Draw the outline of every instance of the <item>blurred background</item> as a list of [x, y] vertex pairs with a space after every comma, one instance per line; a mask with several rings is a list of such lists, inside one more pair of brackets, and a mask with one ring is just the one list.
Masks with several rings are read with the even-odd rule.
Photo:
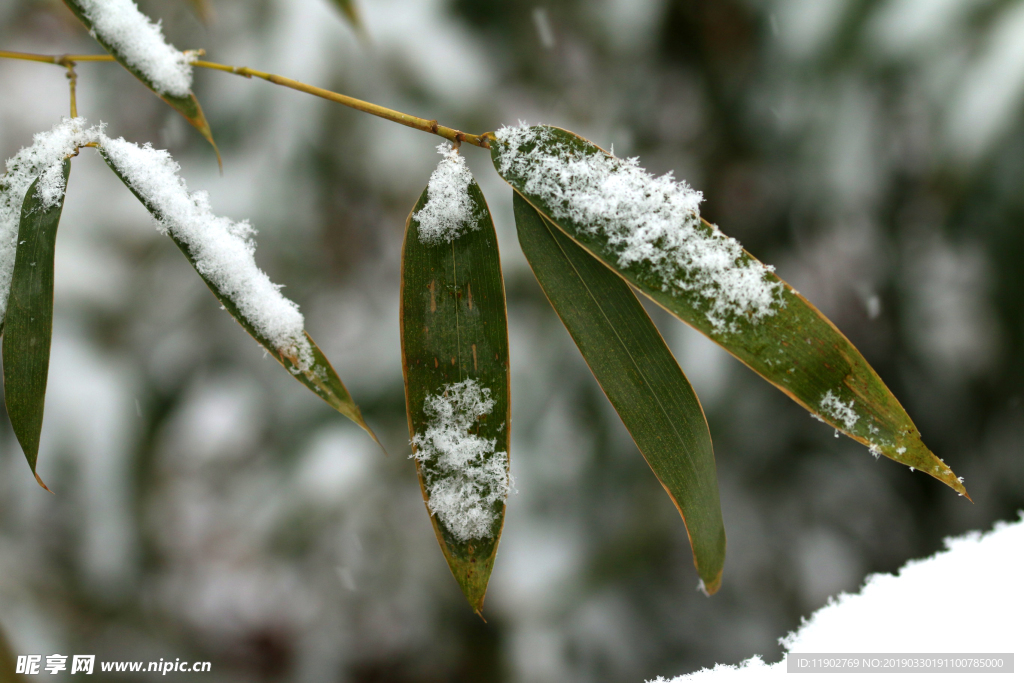
[[[303, 309], [309, 330], [337, 369], [391, 454], [385, 458], [365, 435], [286, 375], [222, 310], [179, 252], [93, 152], [75, 159], [57, 250], [55, 331], [39, 471], [56, 495], [36, 486], [6, 419], [0, 422], [0, 622], [16, 653], [93, 653], [101, 660], [210, 660], [209, 681], [390, 682], [638, 681], [782, 652], [776, 641], [834, 594], [941, 548], [943, 537], [1010, 519], [1024, 506], [1024, 307], [1024, 3], [1013, 0], [358, 0], [368, 36], [363, 42], [329, 0], [210, 0], [206, 26], [186, 0], [140, 0], [179, 48], [207, 48], [209, 59], [278, 73], [477, 133], [520, 121], [566, 126], [659, 174], [672, 170], [706, 195], [702, 213], [799, 289], [851, 338], [898, 396], [935, 452], [964, 477], [975, 504], [833, 432], [703, 337], [656, 309], [653, 314], [704, 404], [714, 439], [729, 546], [723, 589], [711, 599], [701, 596], [683, 524], [597, 386], [534, 280], [516, 242], [510, 194], [481, 149], [464, 148], [498, 224], [509, 305], [513, 387], [512, 469], [516, 480], [482, 622], [467, 607], [436, 545], [409, 459], [398, 329], [399, 258], [404, 222], [437, 160], [433, 137], [269, 84], [197, 69], [195, 87], [225, 158], [221, 177], [209, 146], [179, 117], [115, 64], [79, 65], [79, 112], [114, 135], [170, 149], [192, 190], [208, 190], [216, 212], [252, 221], [260, 232], [257, 261]], [[0, 62], [0, 154], [6, 159], [68, 112], [64, 71], [44, 64]], [[98, 52], [98, 47], [57, 0], [4, 0], [0, 5], [0, 48], [46, 53]]]

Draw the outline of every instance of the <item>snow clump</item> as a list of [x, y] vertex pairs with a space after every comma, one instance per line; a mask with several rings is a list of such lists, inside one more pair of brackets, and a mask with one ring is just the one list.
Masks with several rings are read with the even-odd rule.
[[101, 126], [86, 129], [87, 121], [83, 118], [64, 119], [50, 130], [35, 134], [32, 145], [22, 149], [6, 162], [6, 173], [0, 180], [0, 321], [4, 321], [15, 261], [21, 213], [27, 191], [35, 179], [40, 178], [35, 192], [44, 210], [55, 207], [62, 201], [65, 191], [62, 165], [64, 160], [74, 154], [80, 146], [95, 141], [102, 130]]
[[847, 431], [852, 430], [859, 418], [854, 409], [854, 402], [852, 399], [848, 404], [844, 404], [831, 390], [827, 390], [822, 399], [820, 405], [823, 412], [829, 417], [843, 424]]
[[704, 227], [698, 209], [703, 196], [684, 181], [676, 181], [671, 172], [657, 178], [639, 166], [636, 158], [622, 159], [603, 153], [584, 153], [556, 140], [552, 129], [522, 125], [497, 130], [499, 173], [522, 179], [524, 193], [541, 198], [556, 219], [571, 222], [583, 233], [604, 238], [616, 255], [619, 268], [645, 263], [662, 282], [662, 290], [676, 295], [686, 292], [701, 296], [707, 319], [717, 333], [736, 332], [741, 319], [754, 323], [774, 314], [781, 305], [782, 284], [767, 277], [774, 269], [746, 255], [738, 241], [721, 233], [716, 226]]
[[506, 452], [495, 452], [496, 439], [487, 439], [472, 432], [480, 417], [490, 414], [495, 404], [488, 388], [481, 388], [475, 380], [468, 379], [458, 383], [445, 385], [441, 392], [426, 399], [424, 409], [428, 417], [427, 429], [413, 437], [414, 455], [424, 469], [429, 511], [439, 519], [454, 537], [464, 542], [477, 538], [490, 538], [496, 516], [494, 504], [507, 498], [510, 487], [508, 473], [508, 456]]
[[309, 370], [315, 363], [312, 347], [304, 331], [304, 319], [297, 305], [282, 295], [279, 287], [254, 263], [255, 230], [248, 221], [236, 222], [212, 213], [207, 192], [188, 192], [185, 181], [178, 176], [179, 166], [166, 151], [154, 149], [149, 143], [142, 147], [124, 140], [100, 136], [103, 155], [154, 214], [161, 232], [169, 235], [186, 246], [197, 271], [233, 303], [242, 317], [279, 352], [293, 360], [302, 372]]
[[474, 205], [468, 191], [473, 178], [465, 160], [446, 140], [436, 148], [442, 159], [428, 181], [427, 194], [428, 200], [421, 209], [411, 217], [419, 223], [418, 234], [422, 243], [429, 245], [437, 245], [451, 242], [472, 230], [479, 229], [478, 218], [474, 214]]
[[76, 0], [92, 27], [93, 35], [121, 56], [127, 64], [144, 76], [159, 94], [181, 97], [189, 96], [192, 83], [192, 68], [189, 56], [166, 42], [159, 22], [155, 23], [142, 13], [132, 0]]

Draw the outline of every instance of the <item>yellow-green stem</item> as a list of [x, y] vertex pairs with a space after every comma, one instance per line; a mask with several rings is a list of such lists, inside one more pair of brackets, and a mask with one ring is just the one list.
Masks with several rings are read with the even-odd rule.
[[70, 97], [70, 114], [71, 118], [77, 118], [78, 115], [77, 110], [76, 94], [77, 76], [74, 67], [74, 62], [68, 62], [66, 66], [67, 68], [67, 77], [69, 81]]
[[[450, 127], [439, 125], [437, 121], [414, 116], [285, 77], [245, 67], [238, 67], [199, 60], [192, 62], [194, 66], [238, 75], [248, 78], [256, 77], [266, 81], [312, 95], [419, 130], [437, 135], [456, 143], [466, 142], [482, 148], [489, 148], [489, 138], [485, 135], [468, 134]], [[0, 58], [15, 59], [62, 65], [71, 68], [77, 62], [115, 61], [111, 55], [45, 55], [6, 51], [0, 51]]]

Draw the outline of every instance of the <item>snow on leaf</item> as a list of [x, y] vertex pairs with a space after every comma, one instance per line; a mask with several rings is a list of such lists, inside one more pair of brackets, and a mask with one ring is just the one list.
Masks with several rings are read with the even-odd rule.
[[643, 262], [657, 274], [665, 291], [695, 293], [706, 300], [706, 316], [718, 332], [735, 331], [739, 320], [754, 322], [774, 314], [781, 305], [781, 284], [764, 277], [774, 269], [746, 256], [739, 242], [721, 233], [715, 226], [703, 227], [698, 209], [703, 195], [669, 173], [657, 178], [639, 166], [636, 158], [622, 159], [603, 153], [584, 153], [559, 140], [548, 127], [523, 125], [498, 129], [498, 171], [504, 177], [514, 176], [522, 180], [521, 192], [541, 199], [551, 211], [554, 219], [569, 221], [586, 234], [603, 236], [614, 253], [620, 269]]
[[452, 146], [450, 142], [446, 141], [437, 146], [438, 153], [443, 157], [429, 179], [427, 190], [428, 202], [411, 217], [419, 223], [418, 235], [423, 244], [434, 245], [455, 240], [470, 230], [479, 229], [477, 218], [474, 214], [474, 204], [468, 192], [469, 185], [474, 180], [464, 158]]
[[187, 248], [197, 271], [234, 304], [243, 318], [281, 353], [296, 360], [299, 370], [306, 371], [315, 365], [313, 349], [304, 331], [304, 319], [295, 303], [281, 295], [280, 288], [254, 263], [255, 229], [246, 221], [236, 222], [212, 213], [207, 193], [188, 191], [184, 180], [178, 175], [179, 167], [165, 150], [155, 150], [149, 143], [141, 147], [124, 140], [101, 136], [102, 151], [108, 161], [153, 213], [161, 231], [168, 233]]
[[831, 390], [827, 390], [821, 400], [820, 405], [822, 412], [827, 416], [842, 423], [847, 430], [852, 430], [859, 418], [854, 409], [854, 401], [852, 400], [847, 403], [843, 403]]
[[63, 199], [64, 187], [62, 165], [64, 159], [74, 154], [78, 147], [96, 140], [103, 126], [88, 128], [85, 118], [64, 119], [50, 130], [38, 133], [34, 136], [33, 144], [22, 149], [6, 162], [6, 173], [0, 180], [0, 323], [5, 317], [18, 242], [18, 234], [23, 202], [27, 191], [35, 179], [40, 178], [36, 191], [43, 209], [55, 206]]
[[127, 64], [142, 74], [159, 94], [180, 97], [188, 97], [192, 84], [192, 67], [188, 56], [165, 41], [159, 22], [154, 22], [142, 13], [132, 0], [75, 0], [77, 4], [90, 23], [94, 35], [121, 56]]
[[506, 452], [495, 452], [496, 440], [483, 438], [473, 432], [480, 418], [490, 413], [495, 406], [489, 389], [481, 387], [475, 380], [469, 379], [446, 385], [439, 394], [427, 397], [424, 408], [429, 420], [427, 428], [412, 439], [416, 452], [411, 456], [419, 460], [424, 471], [430, 512], [437, 516], [453, 536], [464, 542], [477, 538], [490, 538], [497, 515], [494, 504], [505, 500], [509, 492], [508, 457]]

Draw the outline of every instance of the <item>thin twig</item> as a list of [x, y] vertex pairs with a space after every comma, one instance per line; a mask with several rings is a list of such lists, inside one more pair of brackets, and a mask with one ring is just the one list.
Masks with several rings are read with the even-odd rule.
[[[414, 116], [285, 77], [245, 67], [238, 67], [193, 59], [192, 64], [197, 67], [230, 73], [248, 78], [256, 77], [278, 85], [309, 94], [425, 132], [434, 134], [456, 143], [466, 142], [476, 146], [490, 149], [489, 138], [486, 134], [482, 135], [468, 134], [453, 128], [439, 125], [437, 121]], [[114, 61], [113, 55], [46, 55], [5, 51], [0, 51], [0, 58], [16, 59], [68, 66], [78, 62], [101, 62]]]
[[69, 82], [70, 96], [70, 112], [71, 118], [78, 118], [77, 108], [76, 95], [77, 76], [75, 70], [75, 63], [72, 61], [67, 61], [65, 65], [67, 69], [67, 77]]
[[248, 78], [254, 77], [263, 79], [272, 83], [326, 99], [421, 131], [435, 134], [454, 142], [464, 141], [479, 147], [489, 148], [489, 139], [485, 136], [468, 134], [453, 128], [438, 125], [437, 120], [430, 120], [410, 115], [325, 89], [310, 85], [285, 77], [256, 70], [246, 67], [239, 67], [198, 60], [193, 62], [194, 66], [230, 73]]

